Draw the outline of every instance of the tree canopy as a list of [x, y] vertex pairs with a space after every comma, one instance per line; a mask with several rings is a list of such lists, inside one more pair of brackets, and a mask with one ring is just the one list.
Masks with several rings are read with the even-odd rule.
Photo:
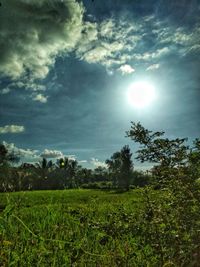
[[130, 182], [133, 169], [133, 163], [131, 159], [132, 155], [129, 146], [125, 145], [121, 150], [122, 151], [115, 152], [111, 157], [111, 158], [106, 160], [106, 164], [107, 164], [109, 169], [112, 173], [114, 177], [114, 182], [119, 188], [123, 188], [127, 190], [129, 189]]

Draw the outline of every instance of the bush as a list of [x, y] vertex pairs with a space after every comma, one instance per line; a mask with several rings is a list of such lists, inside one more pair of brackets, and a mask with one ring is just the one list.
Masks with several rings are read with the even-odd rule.
[[105, 181], [101, 182], [93, 182], [93, 183], [91, 182], [86, 184], [82, 184], [81, 187], [81, 188], [88, 189], [101, 189], [103, 190], [108, 189], [112, 189], [113, 187], [112, 182], [108, 181]]

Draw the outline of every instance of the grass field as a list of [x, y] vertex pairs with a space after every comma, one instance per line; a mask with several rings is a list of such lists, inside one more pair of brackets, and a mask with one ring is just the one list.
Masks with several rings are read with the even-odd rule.
[[138, 211], [141, 207], [141, 194], [139, 190], [131, 191], [127, 193], [119, 194], [112, 192], [106, 192], [95, 190], [69, 190], [65, 191], [38, 191], [0, 194], [1, 212], [0, 226], [1, 254], [0, 266], [5, 266], [111, 266], [146, 266], [140, 262], [140, 257], [144, 257], [145, 249], [141, 249], [136, 237], [131, 232], [131, 227]]
[[[189, 222], [180, 224], [178, 215], [183, 212], [170, 207], [171, 197], [160, 191], [151, 191], [151, 200], [144, 201], [145, 189], [137, 189], [124, 193], [95, 190], [79, 189], [74, 190], [52, 191], [41, 191], [6, 193], [0, 194], [0, 266], [32, 266], [53, 266], [57, 267], [64, 266], [100, 266], [138, 267], [181, 266], [200, 266], [200, 265], [190, 264], [196, 254], [198, 258], [198, 252], [193, 253], [194, 239], [198, 236], [195, 229]], [[153, 218], [151, 212], [151, 202], [154, 207]]]

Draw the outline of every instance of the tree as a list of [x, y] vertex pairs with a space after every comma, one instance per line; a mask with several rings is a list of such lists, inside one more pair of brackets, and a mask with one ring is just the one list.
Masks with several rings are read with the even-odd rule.
[[8, 150], [4, 144], [0, 144], [0, 191], [15, 190], [19, 188], [20, 181], [19, 181], [17, 173], [15, 169], [13, 168], [12, 167], [10, 163], [15, 163], [19, 162], [20, 158], [19, 155], [17, 155], [15, 151], [8, 151]]
[[131, 154], [129, 146], [124, 146], [121, 151], [121, 174], [120, 184], [127, 190], [129, 189], [131, 174], [133, 170], [133, 163], [131, 159], [132, 155], [132, 152]]
[[125, 133], [133, 140], [141, 145], [141, 149], [137, 151], [138, 155], [136, 159], [140, 160], [142, 163], [146, 161], [157, 164], [152, 170], [153, 175], [161, 182], [166, 182], [166, 178], [169, 182], [170, 178], [177, 177], [182, 167], [182, 171], [187, 164], [189, 147], [185, 145], [185, 141], [187, 141], [187, 138], [178, 138], [170, 140], [167, 138], [159, 138], [164, 135], [164, 132], [153, 132], [146, 129], [139, 123], [131, 122], [131, 129]]
[[80, 165], [79, 167], [76, 174], [76, 179], [78, 180], [79, 184], [87, 184], [92, 181], [93, 176], [92, 174], [92, 170], [90, 169], [84, 168], [80, 168]]
[[[161, 262], [160, 266], [164, 266], [166, 250], [168, 252], [173, 264], [177, 266], [188, 266], [192, 264], [197, 267], [199, 261], [195, 261], [195, 253], [199, 258], [199, 244], [200, 236], [198, 233], [200, 217], [199, 208], [200, 210], [200, 188], [196, 180], [199, 174], [200, 154], [200, 139], [195, 139], [194, 146], [191, 150], [185, 143], [186, 138], [178, 138], [170, 140], [167, 138], [161, 138], [165, 132], [153, 132], [146, 129], [139, 123], [132, 123], [131, 129], [127, 132], [127, 136], [141, 145], [137, 158], [142, 162], [148, 161], [156, 164], [152, 170], [152, 174], [156, 176], [158, 188], [162, 187], [163, 191], [159, 192], [162, 197], [155, 197], [154, 187], [149, 186], [144, 189], [144, 199], [143, 204], [145, 208], [143, 213], [142, 220], [146, 226], [146, 233], [144, 230], [144, 235], [150, 245], [156, 242], [156, 250], [159, 251]], [[141, 229], [145, 229], [144, 224]]]
[[61, 178], [62, 175], [63, 179], [63, 182], [64, 188], [70, 188], [77, 187], [77, 185], [75, 179], [76, 174], [79, 168], [78, 166], [78, 162], [76, 160], [65, 157], [66, 158], [62, 158], [58, 159], [57, 164], [58, 169], [60, 169], [59, 174]]
[[6, 148], [3, 144], [0, 144], [0, 165], [2, 165], [7, 159], [8, 150]]
[[0, 144], [0, 165], [7, 163], [18, 163], [20, 159], [19, 155], [14, 151], [8, 151], [8, 150], [5, 146], [4, 144]]
[[128, 190], [129, 188], [131, 177], [131, 176], [133, 169], [133, 163], [131, 159], [132, 155], [129, 146], [128, 147], [127, 145], [123, 147], [120, 152], [115, 152], [111, 157], [111, 159], [107, 159], [106, 162], [110, 171], [113, 179], [114, 186], [116, 185], [120, 188], [122, 188]]
[[150, 177], [151, 179], [150, 175], [147, 174], [149, 173], [142, 171], [135, 171], [137, 170], [133, 171], [131, 184], [138, 187], [143, 187], [151, 183]]
[[120, 152], [115, 152], [111, 157], [110, 159], [107, 159], [105, 163], [108, 165], [108, 169], [110, 173], [111, 177], [111, 178], [113, 182], [114, 187], [117, 187], [118, 182], [120, 178], [119, 176], [120, 176], [121, 160], [121, 156]]
[[34, 179], [33, 184], [33, 188], [36, 189], [50, 189], [52, 180], [51, 182], [49, 178], [50, 171], [53, 165], [52, 161], [50, 160], [49, 162], [46, 158], [42, 158], [42, 161], [38, 163], [36, 163], [36, 168], [34, 169], [34, 173], [36, 173], [36, 177]]
[[93, 176], [95, 182], [106, 181], [108, 180], [108, 176], [107, 169], [105, 167], [99, 166], [98, 167], [94, 169], [93, 174], [94, 178]]

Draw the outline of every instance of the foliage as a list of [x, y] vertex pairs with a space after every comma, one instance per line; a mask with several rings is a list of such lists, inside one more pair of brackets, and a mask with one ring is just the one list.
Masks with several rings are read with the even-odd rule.
[[199, 228], [200, 224], [199, 215], [199, 202], [193, 202], [189, 190], [185, 189], [188, 195], [184, 197], [181, 192], [175, 197], [170, 190], [153, 190], [150, 186], [120, 194], [96, 190], [88, 190], [40, 191], [0, 194], [0, 200], [2, 210], [0, 214], [0, 227], [1, 231], [0, 240], [0, 265], [5, 266], [70, 266], [131, 266], [135, 267], [156, 266], [174, 266], [179, 267], [198, 266], [200, 257], [199, 250]]
[[200, 139], [195, 139], [193, 142], [194, 147], [190, 150], [190, 152], [188, 156], [188, 172], [192, 175], [194, 179], [199, 179], [200, 177]]
[[147, 185], [152, 184], [152, 179], [151, 175], [147, 172], [138, 171], [134, 170], [131, 177], [131, 181], [130, 183], [136, 187], [143, 187]]
[[20, 159], [19, 155], [18, 155], [13, 151], [8, 151], [8, 150], [5, 146], [4, 144], [0, 144], [0, 165], [2, 165], [8, 163], [18, 163]]
[[113, 187], [112, 182], [108, 182], [104, 181], [102, 182], [91, 182], [86, 184], [82, 184], [81, 187], [81, 188], [90, 189], [100, 189], [102, 190], [113, 189]]
[[147, 162], [158, 163], [163, 166], [170, 167], [179, 167], [184, 165], [187, 155], [188, 147], [184, 143], [188, 138], [181, 138], [183, 139], [178, 138], [170, 140], [167, 138], [159, 138], [164, 135], [164, 132], [153, 132], [146, 129], [139, 123], [133, 123], [132, 121], [132, 125], [130, 131], [127, 131], [127, 137], [129, 137], [136, 142], [142, 145], [142, 149], [137, 151], [138, 155], [137, 158], [142, 162], [149, 161]]
[[106, 162], [110, 171], [111, 172], [113, 177], [114, 185], [116, 185], [120, 188], [123, 188], [127, 190], [129, 189], [131, 176], [133, 169], [133, 163], [131, 159], [132, 155], [129, 146], [124, 146], [119, 152], [115, 152], [111, 157], [111, 159], [107, 159]]
[[138, 153], [137, 159], [142, 162], [147, 161], [156, 163], [157, 165], [153, 167], [152, 172], [153, 176], [155, 176], [154, 187], [160, 188], [163, 193], [162, 198], [153, 199], [152, 196], [153, 189], [146, 187], [144, 193], [144, 220], [141, 226], [148, 225], [144, 232], [148, 241], [159, 253], [159, 261], [162, 267], [168, 262], [174, 266], [197, 266], [200, 258], [199, 250], [200, 236], [200, 191], [199, 184], [195, 181], [199, 176], [200, 143], [198, 138], [194, 141], [195, 146], [191, 149], [185, 145], [186, 138], [169, 140], [168, 138], [160, 138], [165, 132], [157, 132], [153, 133], [145, 128], [139, 123], [132, 123], [131, 130], [127, 132], [127, 136], [133, 140], [140, 143], [142, 146]]
[[[119, 151], [114, 153], [107, 162], [109, 169], [99, 168], [92, 170], [80, 167], [76, 162], [66, 158], [58, 160], [57, 165], [44, 159], [38, 165], [24, 164], [19, 167], [14, 167], [9, 164], [6, 157], [7, 153], [1, 146], [0, 183], [1, 191], [15, 191], [35, 189], [59, 189], [83, 187], [85, 190], [40, 191], [0, 194], [0, 265], [5, 266], [123, 266], [143, 267], [152, 266], [198, 267], [200, 260], [200, 182], [200, 139], [195, 139], [192, 149], [186, 145], [187, 138], [178, 138], [170, 140], [164, 137], [164, 132], [153, 132], [146, 129], [139, 123], [132, 123], [131, 128], [126, 135], [141, 145], [136, 157], [142, 162], [151, 162], [155, 164], [149, 173], [138, 172], [133, 170], [130, 148], [126, 146]], [[113, 191], [113, 184], [126, 189], [134, 186], [135, 189], [122, 194]], [[104, 190], [90, 190], [95, 188]]]
[[6, 148], [3, 144], [0, 144], [0, 162], [1, 166], [6, 160], [6, 157], [8, 152]]
[[137, 151], [137, 155], [136, 159], [142, 162], [146, 162], [157, 163], [152, 170], [152, 174], [156, 177], [156, 183], [160, 183], [160, 185], [164, 185], [164, 184], [169, 182], [179, 176], [180, 170], [184, 171], [186, 168], [188, 160], [189, 147], [185, 143], [187, 140], [187, 138], [181, 138], [183, 139], [178, 138], [170, 140], [167, 138], [161, 138], [164, 134], [164, 132], [153, 132], [146, 129], [139, 123], [132, 123], [131, 128], [127, 133], [127, 137], [130, 137], [133, 141], [138, 142], [142, 147]]

